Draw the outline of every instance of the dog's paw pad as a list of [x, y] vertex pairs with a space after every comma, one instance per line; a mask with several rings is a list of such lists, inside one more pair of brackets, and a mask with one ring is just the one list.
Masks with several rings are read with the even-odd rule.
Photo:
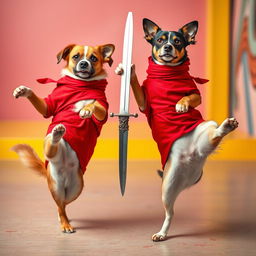
[[157, 233], [152, 236], [152, 241], [156, 242], [163, 241], [166, 239], [166, 235], [165, 235], [161, 233]]
[[235, 118], [227, 118], [227, 119], [223, 121], [223, 122], [220, 126], [219, 128], [223, 131], [224, 134], [226, 134], [234, 130], [238, 127], [239, 123], [238, 122]]
[[55, 143], [59, 142], [61, 138], [62, 138], [66, 131], [66, 129], [64, 125], [60, 124], [58, 125], [57, 125], [53, 128], [52, 133], [52, 142]]

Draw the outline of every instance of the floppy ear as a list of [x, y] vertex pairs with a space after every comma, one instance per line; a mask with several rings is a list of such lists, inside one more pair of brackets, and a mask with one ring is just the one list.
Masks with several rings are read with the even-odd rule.
[[57, 54], [57, 64], [59, 64], [63, 58], [65, 61], [67, 58], [67, 57], [75, 45], [76, 44], [71, 44], [67, 46]]
[[145, 35], [145, 37], [144, 37], [148, 42], [152, 44], [154, 38], [157, 33], [157, 32], [161, 31], [161, 28], [153, 22], [151, 20], [144, 18], [143, 21], [143, 27]]
[[101, 45], [100, 48], [101, 53], [103, 57], [103, 61], [106, 62], [108, 62], [109, 66], [111, 66], [113, 62], [113, 59], [111, 57], [115, 49], [115, 46], [112, 44], [108, 44], [104, 45]]
[[190, 44], [194, 44], [196, 43], [195, 38], [196, 33], [197, 35], [198, 27], [198, 21], [193, 21], [183, 26], [179, 31], [181, 33], [182, 33], [188, 45]]

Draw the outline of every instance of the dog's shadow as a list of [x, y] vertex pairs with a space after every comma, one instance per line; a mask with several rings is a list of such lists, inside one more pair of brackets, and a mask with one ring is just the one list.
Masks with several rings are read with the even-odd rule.
[[[244, 237], [248, 237], [248, 238], [256, 236], [256, 221], [252, 222], [248, 220], [241, 220], [240, 222], [236, 222], [228, 221], [216, 224], [210, 227], [201, 228], [200, 230], [196, 230], [192, 232], [171, 235], [174, 233], [170, 229], [170, 234], [166, 240], [170, 240], [179, 238], [196, 237], [207, 237], [211, 238], [226, 237], [237, 237], [235, 236]], [[126, 229], [128, 230], [133, 229], [145, 229], [145, 232], [153, 232], [158, 230], [155, 230], [156, 223], [159, 229], [161, 222], [158, 218], [151, 217], [143, 218], [128, 218], [110, 219], [73, 219], [72, 222], [76, 222], [76, 230], [100, 229], [101, 230], [117, 230], [119, 229], [123, 231]]]
[[236, 237], [251, 238], [256, 237], [256, 221], [252, 222], [253, 221], [242, 220], [239, 222], [235, 222], [229, 221], [220, 223], [216, 223], [216, 226], [209, 227], [209, 228], [205, 227], [205, 229], [197, 230], [193, 232], [183, 233], [184, 234], [169, 235], [166, 240], [169, 240], [177, 238], [196, 237], [207, 237], [212, 239], [220, 237], [229, 237], [233, 238]]
[[76, 223], [76, 230], [91, 229], [101, 229], [105, 230], [110, 229], [123, 229], [131, 227], [146, 227], [144, 226], [150, 227], [151, 224], [152, 226], [152, 223], [156, 223], [161, 224], [161, 221], [157, 218], [151, 217], [153, 218], [145, 217], [147, 218], [140, 217], [142, 218], [135, 218], [132, 216], [130, 217], [117, 218], [101, 219], [91, 219], [93, 218], [87, 219], [72, 219], [71, 221]]

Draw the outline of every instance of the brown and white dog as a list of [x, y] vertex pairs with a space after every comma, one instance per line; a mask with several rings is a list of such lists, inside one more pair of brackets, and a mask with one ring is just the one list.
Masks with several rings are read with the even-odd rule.
[[[112, 64], [112, 55], [115, 47], [111, 44], [102, 45], [94, 47], [90, 46], [84, 46], [72, 44], [67, 46], [57, 54], [58, 63], [63, 59], [68, 63], [62, 71], [63, 76], [58, 82], [49, 99], [39, 97], [29, 88], [25, 86], [20, 86], [14, 90], [13, 95], [15, 98], [26, 97], [33, 105], [39, 113], [46, 117], [54, 116], [48, 130], [48, 134], [45, 138], [44, 143], [44, 153], [48, 163], [47, 168], [39, 158], [31, 147], [24, 144], [20, 144], [13, 147], [13, 150], [18, 153], [23, 163], [28, 167], [36, 171], [47, 178], [48, 186], [53, 198], [57, 204], [60, 224], [63, 232], [70, 233], [74, 232], [74, 228], [70, 224], [66, 214], [65, 207], [79, 196], [83, 188], [83, 173], [96, 145], [97, 138], [100, 134], [101, 127], [105, 122], [107, 118], [107, 111], [108, 105], [105, 97], [106, 73], [103, 67], [104, 63]], [[79, 152], [79, 143], [81, 148], [85, 147], [85, 156]], [[88, 95], [96, 95], [96, 98], [88, 98]], [[67, 85], [62, 81], [66, 81], [70, 84]], [[82, 133], [85, 130], [87, 134]], [[97, 89], [97, 93], [93, 92]]]
[[[173, 215], [173, 207], [176, 199], [180, 192], [196, 183], [201, 177], [204, 164], [209, 154], [213, 152], [221, 141], [223, 137], [238, 127], [238, 122], [233, 118], [227, 118], [219, 127], [215, 121], [203, 121], [192, 130], [175, 140], [168, 152], [164, 167], [162, 189], [162, 199], [166, 216], [160, 231], [152, 236], [152, 241], [161, 241], [166, 239]], [[160, 87], [163, 87], [166, 79], [157, 78], [157, 85], [153, 83], [154, 79], [151, 79], [150, 89], [146, 88], [145, 83], [140, 87], [135, 71], [135, 66], [132, 64], [131, 73], [131, 84], [135, 98], [139, 108], [142, 112], [147, 111], [152, 113], [148, 117], [154, 138], [157, 142], [158, 137], [162, 136], [164, 141], [171, 134], [167, 134], [161, 127], [168, 127], [168, 122], [186, 115], [194, 110], [201, 102], [201, 98], [199, 93], [183, 94], [177, 89], [165, 95], [160, 93]], [[154, 67], [163, 67], [166, 71], [170, 66], [174, 72], [188, 60], [187, 55], [186, 47], [191, 44], [195, 44], [195, 38], [198, 28], [198, 22], [196, 21], [187, 24], [177, 31], [163, 31], [157, 24], [147, 19], [143, 19], [143, 27], [145, 34], [145, 38], [152, 46], [152, 54], [151, 58]], [[167, 96], [171, 96], [176, 93], [177, 100], [172, 104]], [[122, 75], [122, 63], [116, 69], [117, 75]], [[160, 106], [156, 106], [156, 101], [163, 102], [163, 106], [167, 105], [169, 107], [165, 109]], [[181, 123], [187, 123], [186, 118], [181, 119]], [[152, 107], [159, 107], [162, 111], [157, 111]], [[158, 131], [153, 131], [156, 126], [160, 127]], [[185, 127], [174, 128], [179, 131]], [[184, 77], [180, 80], [188, 79]], [[187, 81], [193, 80], [189, 78]], [[168, 115], [172, 112], [172, 116]]]

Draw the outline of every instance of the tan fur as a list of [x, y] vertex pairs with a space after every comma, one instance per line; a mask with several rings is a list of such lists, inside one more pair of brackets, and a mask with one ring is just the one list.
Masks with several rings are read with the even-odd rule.
[[[81, 193], [84, 186], [83, 177], [83, 173], [80, 167], [79, 160], [76, 153], [63, 138], [66, 130], [65, 125], [58, 124], [53, 128], [52, 132], [45, 137], [44, 150], [44, 155], [49, 162], [46, 170], [44, 164], [30, 146], [23, 144], [18, 144], [11, 149], [19, 155], [24, 165], [47, 178], [48, 186], [54, 200], [57, 204], [61, 230], [66, 233], [73, 233], [74, 229], [70, 224], [65, 211], [66, 205], [75, 200]], [[92, 54], [98, 58], [94, 61], [87, 58], [88, 65], [92, 65], [96, 73], [91, 72], [90, 81], [102, 79], [105, 79], [106, 75], [102, 64], [106, 62], [112, 64], [111, 54], [112, 56], [115, 46], [110, 44], [93, 47], [89, 47], [86, 55], [90, 58]], [[65, 69], [69, 70], [69, 74], [63, 74], [79, 80], [79, 77], [73, 69], [78, 62], [72, 57], [78, 53], [80, 58], [84, 59], [86, 46], [82, 46], [70, 44], [57, 54], [58, 64], [63, 59], [67, 62]], [[13, 95], [15, 98], [26, 97], [33, 105], [37, 111], [43, 115], [47, 114], [47, 105], [44, 99], [39, 97], [29, 88], [25, 86], [19, 86], [14, 90]], [[96, 100], [90, 99], [93, 103], [83, 103], [82, 109], [75, 111], [81, 118], [89, 118], [93, 115], [99, 120], [104, 120], [108, 111]], [[81, 111], [86, 113], [81, 116]], [[82, 100], [82, 102], [87, 100]]]
[[20, 157], [21, 162], [27, 167], [33, 170], [39, 174], [39, 175], [46, 176], [46, 169], [44, 164], [40, 159], [34, 150], [29, 145], [25, 144], [18, 144], [13, 147], [12, 148], [11, 150], [15, 151]]

